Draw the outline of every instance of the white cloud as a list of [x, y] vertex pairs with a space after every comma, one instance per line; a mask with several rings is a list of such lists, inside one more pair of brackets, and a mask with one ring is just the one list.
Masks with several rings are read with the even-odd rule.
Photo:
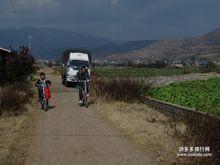
[[59, 5], [60, 1], [56, 0], [12, 0], [15, 4], [13, 5], [17, 6], [22, 9], [31, 9], [42, 8], [55, 7]]
[[[176, 36], [183, 35], [202, 34], [216, 27], [220, 26], [220, 16], [218, 8], [220, 4], [220, 0], [212, 0], [212, 3], [206, 0], [187, 0], [183, 1], [179, 0], [0, 0], [0, 5], [2, 8], [0, 11], [0, 19], [1, 23], [0, 28], [8, 28], [24, 26], [52, 26], [59, 28], [64, 28], [73, 31], [84, 33], [97, 34], [101, 36], [105, 36], [110, 38], [129, 39], [159, 38], [162, 36], [167, 36], [171, 34]], [[168, 27], [173, 27], [178, 30], [173, 31]], [[203, 13], [203, 9], [207, 9], [207, 13]]]
[[117, 6], [118, 5], [120, 0], [111, 0], [111, 5], [113, 6]]

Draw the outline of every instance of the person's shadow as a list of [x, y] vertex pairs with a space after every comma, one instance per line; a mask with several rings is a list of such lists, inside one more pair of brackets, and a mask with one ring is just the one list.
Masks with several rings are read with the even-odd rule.
[[47, 112], [55, 108], [56, 106], [49, 105], [49, 108], [48, 106]]

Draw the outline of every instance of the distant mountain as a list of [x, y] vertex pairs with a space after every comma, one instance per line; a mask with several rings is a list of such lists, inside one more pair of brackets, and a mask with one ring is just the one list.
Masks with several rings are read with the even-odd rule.
[[197, 41], [201, 41], [199, 42], [203, 41], [202, 44], [205, 45], [220, 45], [220, 28], [218, 28], [213, 31], [201, 37], [199, 37], [198, 36]]
[[186, 59], [184, 58], [195, 56], [208, 58], [216, 61], [220, 61], [220, 29], [217, 29], [207, 34], [202, 36], [196, 37], [177, 39], [164, 39], [147, 46], [141, 49], [124, 53], [114, 54], [108, 55], [105, 59], [117, 61], [122, 61], [129, 60], [127, 61], [138, 60], [147, 61], [164, 60], [166, 59], [171, 60]]
[[0, 30], [0, 47], [7, 47], [11, 46], [15, 48], [22, 45], [28, 45], [28, 36], [32, 36], [32, 50], [33, 54], [36, 54], [38, 58], [50, 59], [52, 58], [59, 59], [61, 53], [67, 48], [85, 48], [91, 50], [94, 58], [99, 58], [117, 61], [134, 60], [148, 61], [152, 60], [181, 59], [192, 56], [199, 56], [208, 58], [216, 61], [220, 61], [220, 28], [213, 31], [205, 35], [197, 37], [186, 38], [178, 39], [165, 39], [158, 41], [151, 40], [139, 41], [130, 41], [126, 42], [116, 41], [108, 39], [95, 37], [59, 29], [53, 28], [42, 28], [27, 27], [19, 29], [8, 29]]
[[110, 43], [94, 49], [92, 49], [93, 56], [94, 54], [96, 58], [102, 58], [108, 55], [118, 53], [123, 53], [127, 52], [141, 49], [157, 41], [153, 40], [146, 40], [144, 41], [133, 41], [118, 43]]
[[52, 28], [44, 28], [24, 27], [26, 28], [16, 29], [10, 29], [0, 30], [0, 46], [3, 47], [7, 47], [11, 46], [15, 48], [22, 45], [28, 45], [28, 36], [32, 36], [32, 51], [35, 55], [36, 52], [40, 58], [59, 58], [59, 56], [65, 48], [81, 48], [94, 49], [94, 48], [114, 42], [114, 41], [108, 39], [93, 37], [88, 35], [80, 34], [63, 30]]
[[113, 53], [122, 53], [143, 48], [156, 41], [151, 40], [141, 41], [133, 41], [123, 42], [102, 38], [94, 37], [87, 35], [76, 33], [54, 28], [44, 28], [27, 27], [19, 29], [8, 29], [0, 30], [0, 47], [7, 47], [12, 46], [13, 48], [17, 48], [22, 45], [29, 45], [28, 36], [32, 36], [32, 50], [33, 54], [37, 56], [37, 58], [51, 59], [52, 58], [59, 59], [60, 55], [65, 49], [70, 48], [85, 48], [91, 50], [94, 58], [101, 58]]

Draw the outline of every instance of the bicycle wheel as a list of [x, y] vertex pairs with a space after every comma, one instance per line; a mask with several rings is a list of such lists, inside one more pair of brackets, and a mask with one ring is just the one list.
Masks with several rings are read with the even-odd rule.
[[45, 99], [44, 102], [44, 110], [47, 111], [48, 111], [49, 107], [48, 100]]
[[83, 107], [84, 105], [87, 109], [88, 108], [87, 97], [85, 92], [83, 92]]
[[42, 97], [40, 103], [42, 109], [44, 109], [44, 99]]
[[88, 108], [88, 104], [87, 97], [85, 97], [85, 107]]

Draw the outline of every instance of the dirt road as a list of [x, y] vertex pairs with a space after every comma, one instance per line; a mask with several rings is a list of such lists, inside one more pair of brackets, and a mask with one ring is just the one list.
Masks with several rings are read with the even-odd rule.
[[58, 76], [50, 74], [48, 77], [52, 82], [52, 95], [51, 106], [54, 106], [47, 112], [39, 111], [37, 122], [34, 123], [33, 129], [30, 134], [30, 138], [31, 143], [25, 165], [149, 165], [155, 164], [154, 160], [147, 154], [137, 149], [135, 145], [131, 144], [121, 133], [112, 126], [105, 122], [105, 120], [98, 116], [92, 108], [85, 109], [78, 106], [77, 101], [78, 97], [77, 90], [73, 88], [67, 88], [61, 85], [61, 82]]

